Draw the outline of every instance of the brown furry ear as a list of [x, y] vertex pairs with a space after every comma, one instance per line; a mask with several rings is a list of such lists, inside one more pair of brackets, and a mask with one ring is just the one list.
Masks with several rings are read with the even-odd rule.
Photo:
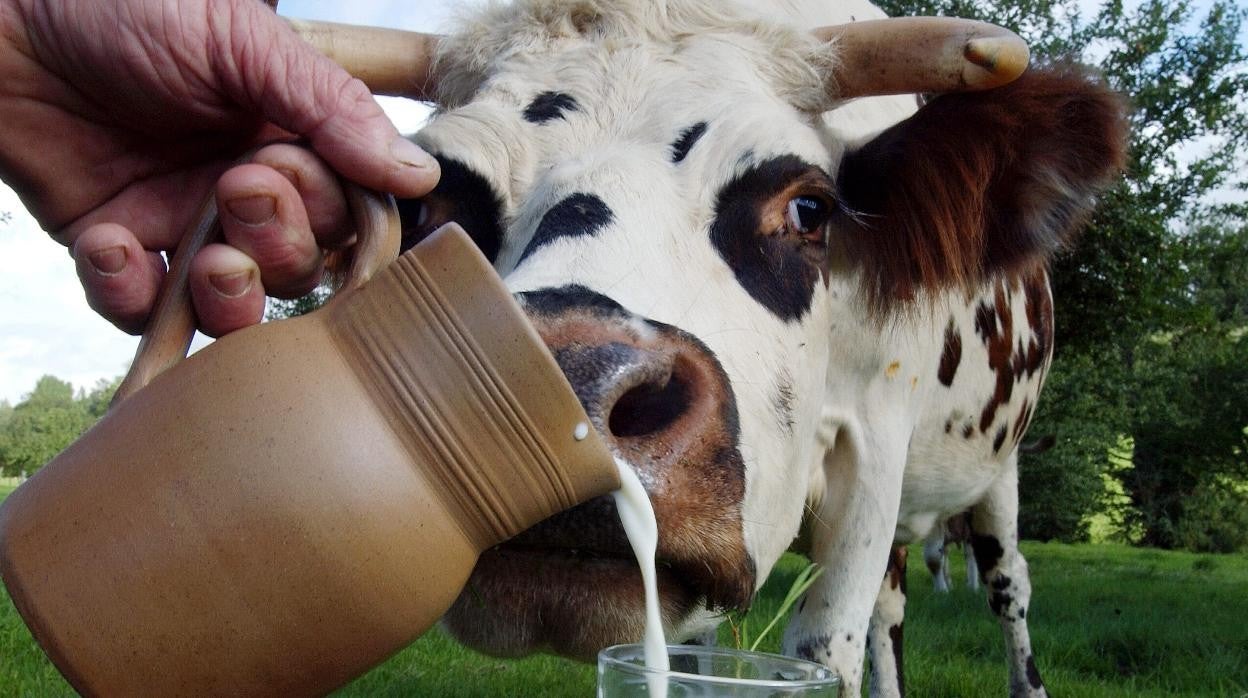
[[1128, 128], [1125, 101], [1085, 68], [1065, 63], [1028, 71], [1011, 85], [983, 92], [952, 94], [935, 98], [912, 117], [892, 127], [843, 159], [838, 178], [842, 208], [838, 229], [846, 236], [845, 244], [864, 269], [865, 289], [874, 309], [882, 311], [897, 301], [912, 299], [918, 292], [973, 285], [996, 273], [1016, 271], [1043, 261], [1072, 238], [1094, 207], [1095, 197], [1121, 172], [1126, 160]]

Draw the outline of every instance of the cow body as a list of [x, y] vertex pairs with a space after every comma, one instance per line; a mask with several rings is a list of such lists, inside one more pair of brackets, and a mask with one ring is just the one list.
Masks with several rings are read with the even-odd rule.
[[[1003, 614], [1020, 621], [1027, 601], [1025, 566], [1015, 547], [1016, 457], [1051, 351], [1052, 309], [1043, 265], [1121, 160], [1120, 108], [1104, 88], [1071, 71], [1037, 75], [983, 99], [938, 98], [920, 111], [913, 95], [838, 102], [827, 76], [837, 54], [807, 32], [810, 27], [882, 16], [869, 3], [777, 2], [760, 9], [682, 0], [530, 0], [484, 10], [445, 43], [438, 70], [440, 111], [415, 139], [442, 162], [443, 180], [428, 199], [402, 203], [407, 246], [450, 219], [462, 223], [517, 295], [611, 449], [635, 469], [652, 500], [659, 526], [659, 583], [665, 628], [671, 641], [705, 634], [731, 609], [744, 608], [796, 534], [807, 505], [815, 512], [814, 558], [826, 568], [785, 635], [786, 650], [827, 663], [856, 691], [874, 606], [873, 636], [890, 637], [900, 611], [884, 573], [894, 542], [921, 538], [943, 517], [973, 506], [976, 531], [1002, 551], [985, 557], [987, 580], [1000, 585]], [[484, 651], [507, 656], [548, 649], [589, 659], [603, 646], [640, 639], [644, 613], [639, 575], [608, 497], [562, 513], [484, 555], [445, 623], [454, 636]], [[1031, 658], [1024, 625], [1010, 621], [1012, 654]], [[887, 663], [876, 656], [878, 691], [896, 688]]]
[[[823, 522], [835, 515], [843, 526], [877, 517], [877, 525], [860, 525], [822, 540], [867, 550], [882, 531], [896, 531], [883, 542], [890, 569], [882, 577], [858, 577], [859, 572], [827, 568], [786, 634], [785, 651], [835, 664], [840, 656], [870, 655], [873, 695], [893, 695], [902, 693], [901, 646], [904, 598], [905, 557], [887, 549], [922, 540], [954, 513], [972, 509], [972, 539], [980, 559], [979, 573], [991, 589], [991, 606], [1005, 628], [1014, 695], [1043, 694], [1043, 685], [1034, 666], [1025, 619], [1030, 593], [1026, 564], [1017, 547], [1017, 445], [1026, 431], [1052, 352], [1052, 304], [1046, 276], [1041, 272], [993, 279], [973, 295], [948, 293], [924, 315], [890, 328], [876, 339], [875, 376], [857, 374], [865, 382], [852, 388], [838, 385], [829, 389], [841, 395], [853, 390], [874, 398], [882, 413], [871, 414], [872, 405], [857, 406], [855, 415], [829, 415], [838, 428], [826, 434], [827, 494], [814, 516]], [[868, 464], [872, 452], [879, 458], [875, 478], [891, 480], [898, 486], [896, 523], [890, 530], [884, 503], [869, 498], [861, 503], [831, 498], [832, 494], [864, 489], [839, 478], [862, 478], [865, 474], [839, 460]], [[857, 584], [863, 597], [873, 597], [876, 605], [851, 607], [845, 589]], [[840, 560], [847, 554], [823, 549], [817, 536], [812, 556], [817, 560]], [[868, 633], [861, 635], [862, 619], [854, 613], [871, 613]], [[844, 675], [854, 670], [856, 665], [837, 667]], [[858, 518], [844, 514], [860, 504]], [[860, 446], [875, 439], [878, 447]]]

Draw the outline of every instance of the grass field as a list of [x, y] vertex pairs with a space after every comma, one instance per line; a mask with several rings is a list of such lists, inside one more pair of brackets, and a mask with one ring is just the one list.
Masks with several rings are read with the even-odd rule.
[[[1052, 693], [1061, 696], [1248, 696], [1248, 556], [1209, 556], [1136, 549], [1111, 545], [1024, 544], [1024, 551], [1031, 563], [1035, 591], [1029, 617], [1038, 665]], [[935, 595], [923, 566], [913, 563], [909, 573], [910, 591], [906, 628], [906, 671], [909, 693], [914, 696], [1004, 696], [1006, 680], [1001, 637], [982, 597], [959, 589], [948, 595]], [[544, 655], [523, 660], [498, 660], [464, 650], [436, 629], [404, 651], [336, 694], [340, 696], [590, 696], [594, 685], [594, 667]], [[73, 694], [34, 643], [7, 596], [0, 591], [0, 696], [45, 697]], [[782, 561], [745, 621], [750, 632], [757, 632], [767, 621], [805, 561], [791, 554]], [[778, 637], [770, 637], [762, 649], [777, 650]], [[726, 626], [721, 631], [721, 644], [733, 642]], [[921, 561], [921, 551], [915, 549], [910, 560]]]

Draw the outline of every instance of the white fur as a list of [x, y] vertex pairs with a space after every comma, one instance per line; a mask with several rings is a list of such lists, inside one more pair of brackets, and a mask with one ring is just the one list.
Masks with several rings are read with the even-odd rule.
[[[637, 315], [679, 327], [700, 339], [719, 357], [735, 391], [740, 420], [740, 447], [747, 466], [743, 534], [761, 582], [795, 536], [806, 500], [816, 503], [815, 558], [826, 570], [785, 636], [790, 653], [819, 644], [813, 654], [843, 674], [850, 695], [859, 687], [866, 632], [890, 546], [923, 537], [942, 518], [976, 504], [1013, 469], [1012, 445], [994, 454], [990, 437], [948, 439], [943, 426], [951, 411], [975, 415], [993, 385], [982, 343], [974, 333], [973, 305], [960, 292], [931, 300], [928, 311], [881, 324], [867, 317], [853, 272], [835, 267], [827, 285], [817, 284], [811, 310], [796, 323], [779, 319], [747, 294], [707, 239], [717, 191], [750, 163], [741, 161], [792, 153], [833, 173], [844, 150], [911, 114], [917, 108], [914, 96], [862, 99], [838, 106], [826, 96], [833, 54], [806, 32], [815, 26], [884, 16], [863, 0], [779, 0], [740, 7], [718, 0], [528, 0], [511, 5], [492, 4], [472, 18], [440, 56], [442, 111], [416, 140], [432, 151], [453, 155], [486, 177], [502, 197], [505, 237], [497, 266], [513, 292], [579, 284], [606, 295]], [[592, 192], [613, 210], [614, 222], [591, 237], [562, 238], [519, 260], [545, 210], [571, 192]], [[538, 127], [523, 120], [519, 112], [536, 93], [555, 89], [575, 95], [580, 108], [573, 118], [552, 120]], [[949, 389], [936, 381], [944, 330], [951, 316], [963, 334], [963, 358], [955, 384]], [[708, 132], [677, 168], [669, 162], [669, 145], [684, 128], [705, 120]], [[781, 380], [793, 379], [793, 428], [778, 424], [771, 399]], [[673, 639], [704, 632], [719, 619], [705, 612], [672, 622]], [[1038, 391], [1039, 377], [1020, 387], [997, 419], [1016, 416], [1021, 399]], [[1027, 317], [1015, 293], [1015, 320]]]

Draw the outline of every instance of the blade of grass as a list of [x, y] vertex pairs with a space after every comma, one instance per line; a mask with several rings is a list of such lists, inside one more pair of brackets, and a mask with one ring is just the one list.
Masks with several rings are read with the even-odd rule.
[[781, 605], [770, 621], [758, 635], [749, 647], [750, 651], [756, 651], [763, 640], [771, 630], [818, 578], [824, 570], [815, 563], [809, 563], [795, 578]]

